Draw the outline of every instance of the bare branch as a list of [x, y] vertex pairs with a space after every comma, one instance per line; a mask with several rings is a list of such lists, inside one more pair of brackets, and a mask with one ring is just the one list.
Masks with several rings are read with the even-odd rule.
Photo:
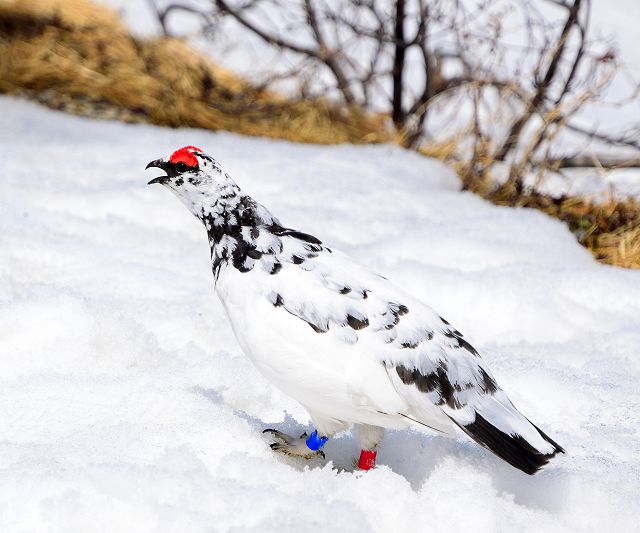
[[610, 145], [624, 146], [640, 150], [640, 136], [639, 132], [630, 132], [624, 135], [605, 134], [594, 129], [585, 128], [568, 122], [565, 126], [569, 129]]
[[[597, 168], [611, 169], [630, 168], [640, 168], [640, 157], [633, 158], [609, 156], [603, 154], [599, 155], [582, 155], [545, 160], [544, 165], [548, 168]], [[533, 161], [535, 167], [543, 164], [539, 161]]]
[[167, 21], [169, 14], [173, 11], [182, 11], [196, 15], [204, 20], [206, 25], [211, 25], [211, 20], [210, 15], [206, 12], [189, 5], [181, 4], [170, 4], [161, 9], [158, 6], [154, 0], [148, 0], [148, 4], [155, 13], [160, 24], [164, 35], [169, 36], [171, 35], [168, 29]]
[[231, 16], [239, 23], [248, 29], [269, 44], [295, 52], [320, 59], [321, 57], [317, 50], [303, 46], [269, 33], [263, 30], [243, 16], [239, 10], [237, 11], [229, 6], [225, 0], [214, 0], [217, 7], [223, 12]]
[[307, 19], [315, 37], [318, 47], [317, 57], [324, 62], [334, 75], [337, 82], [338, 88], [342, 93], [347, 104], [352, 105], [356, 102], [351, 90], [345, 74], [337, 57], [338, 52], [329, 48], [320, 28], [316, 12], [311, 0], [304, 0], [305, 8], [307, 15]]
[[537, 88], [533, 97], [527, 104], [523, 113], [512, 125], [507, 136], [505, 141], [495, 156], [495, 160], [500, 161], [504, 161], [506, 157], [513, 149], [517, 144], [521, 133], [525, 125], [530, 119], [532, 115], [544, 101], [547, 91], [557, 72], [559, 63], [565, 49], [568, 37], [572, 29], [577, 23], [577, 19], [582, 0], [575, 0], [569, 10], [566, 21], [546, 71], [544, 78], [537, 82]]
[[394, 37], [395, 39], [395, 53], [392, 73], [393, 85], [392, 110], [392, 118], [398, 130], [400, 130], [404, 127], [406, 116], [403, 107], [403, 93], [404, 85], [403, 78], [405, 67], [405, 61], [406, 47], [404, 30], [405, 20], [405, 0], [397, 0], [396, 4]]

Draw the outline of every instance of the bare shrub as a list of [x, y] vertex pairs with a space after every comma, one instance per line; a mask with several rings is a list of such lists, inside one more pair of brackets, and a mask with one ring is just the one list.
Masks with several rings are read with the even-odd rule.
[[[150, 0], [166, 34], [170, 33], [169, 18], [178, 11], [187, 11], [201, 17], [203, 33], [213, 39], [224, 30], [225, 21], [233, 20], [238, 31], [247, 32], [278, 52], [287, 55], [295, 66], [283, 75], [294, 77], [300, 84], [300, 95], [306, 98], [328, 96], [347, 106], [386, 113], [405, 146], [433, 153], [434, 140], [439, 147], [447, 146], [446, 157], [456, 161], [465, 187], [489, 187], [488, 174], [498, 166], [508, 188], [516, 198], [525, 191], [524, 176], [579, 165], [639, 165], [638, 156], [611, 158], [609, 154], [568, 153], [564, 141], [568, 134], [598, 141], [601, 146], [619, 146], [640, 151], [636, 127], [615, 135], [581, 127], [575, 119], [587, 105], [602, 101], [605, 90], [621, 66], [614, 49], [606, 42], [590, 37], [591, 0], [478, 0], [470, 1], [432, 0], [211, 0], [208, 4], [166, 3]], [[584, 139], [572, 145], [585, 146]]]

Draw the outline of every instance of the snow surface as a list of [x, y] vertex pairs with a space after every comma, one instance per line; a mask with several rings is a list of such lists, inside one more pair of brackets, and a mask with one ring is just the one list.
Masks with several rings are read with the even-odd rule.
[[[640, 512], [640, 272], [598, 265], [561, 223], [535, 211], [500, 208], [459, 190], [455, 175], [440, 164], [395, 147], [309, 146], [195, 130], [175, 130], [73, 117], [2, 96], [0, 108], [0, 532], [299, 531], [636, 531]], [[355, 438], [348, 433], [326, 444], [328, 464], [302, 462], [273, 454], [260, 430], [271, 426], [294, 434], [308, 428], [307, 412], [264, 380], [239, 349], [215, 294], [204, 230], [169, 191], [145, 185], [154, 174], [143, 170], [147, 162], [188, 143], [200, 146], [216, 157], [244, 188], [271, 209], [285, 224], [314, 234], [373, 267], [427, 301], [482, 349], [499, 381], [517, 406], [568, 450], [535, 478], [523, 475], [464, 437], [454, 440], [415, 431], [389, 432], [380, 447], [378, 469], [363, 475], [333, 470], [333, 466], [348, 466], [357, 453]]]

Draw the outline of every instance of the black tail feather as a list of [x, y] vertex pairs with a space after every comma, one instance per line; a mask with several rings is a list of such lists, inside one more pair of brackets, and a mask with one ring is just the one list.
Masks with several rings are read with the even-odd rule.
[[479, 414], [476, 412], [476, 419], [473, 423], [466, 425], [460, 425], [461, 429], [474, 440], [513, 466], [530, 475], [534, 474], [544, 466], [558, 453], [564, 453], [564, 449], [538, 428], [532, 424], [542, 437], [555, 448], [551, 454], [543, 454], [530, 445], [522, 436], [506, 434], [494, 426]]

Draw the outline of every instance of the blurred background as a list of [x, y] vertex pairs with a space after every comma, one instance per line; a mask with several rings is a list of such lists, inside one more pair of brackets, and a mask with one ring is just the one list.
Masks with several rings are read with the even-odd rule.
[[189, 126], [312, 143], [395, 143], [454, 166], [464, 187], [502, 205], [535, 207], [567, 222], [579, 240], [602, 261], [626, 267], [640, 267], [640, 217], [637, 201], [640, 191], [640, 100], [639, 93], [640, 61], [633, 20], [640, 20], [640, 5], [634, 0], [462, 0], [180, 0], [0, 0], [0, 92], [20, 95], [72, 113], [177, 127]]

